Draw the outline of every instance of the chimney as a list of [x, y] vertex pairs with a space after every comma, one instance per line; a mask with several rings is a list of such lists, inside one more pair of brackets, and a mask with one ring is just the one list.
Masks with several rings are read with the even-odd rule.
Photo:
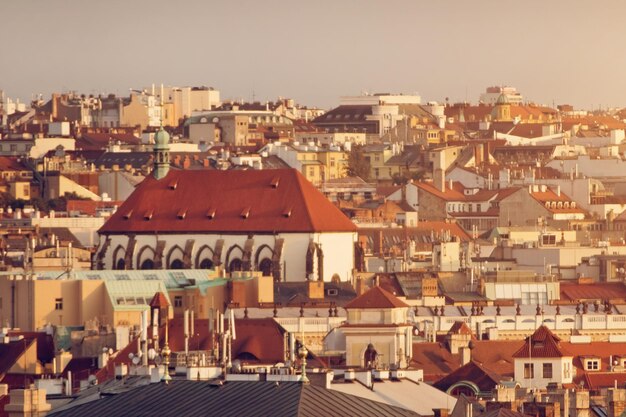
[[432, 409], [435, 417], [448, 417], [449, 412], [448, 409], [444, 408], [436, 408]]
[[366, 292], [367, 291], [367, 287], [365, 284], [363, 279], [359, 277], [359, 278], [356, 279], [356, 286], [355, 291], [356, 289], [356, 295], [359, 296]]
[[52, 408], [50, 404], [46, 402], [46, 390], [31, 387], [26, 389], [14, 389], [10, 391], [10, 402], [5, 406], [4, 411], [10, 416], [17, 416], [44, 417]]
[[470, 347], [466, 346], [460, 348], [461, 354], [462, 365], [465, 365], [471, 361], [471, 351]]
[[439, 191], [444, 192], [445, 190], [445, 152], [442, 151], [435, 153], [435, 157], [433, 163], [433, 181], [434, 185]]
[[324, 282], [316, 280], [307, 281], [307, 294], [310, 299], [324, 299]]
[[559, 184], [556, 189], [556, 193], [558, 197], [559, 196], [560, 198], [561, 194], [561, 188]]
[[626, 409], [626, 389], [612, 388], [608, 390], [607, 401], [608, 405], [607, 410], [607, 417], [617, 417], [621, 416]]

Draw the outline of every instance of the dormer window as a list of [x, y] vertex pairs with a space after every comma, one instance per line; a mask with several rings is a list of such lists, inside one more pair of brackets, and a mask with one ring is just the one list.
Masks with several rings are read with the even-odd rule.
[[600, 370], [600, 359], [598, 358], [588, 358], [590, 359], [585, 359], [584, 364], [584, 366], [585, 370], [590, 371], [596, 371]]

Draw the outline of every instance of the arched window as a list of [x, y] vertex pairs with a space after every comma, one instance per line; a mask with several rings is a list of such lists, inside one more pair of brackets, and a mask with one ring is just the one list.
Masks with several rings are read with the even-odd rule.
[[465, 395], [467, 397], [474, 397], [476, 394], [475, 390], [471, 387], [467, 385], [463, 384], [459, 384], [451, 389], [449, 393], [450, 395], [455, 396]]
[[207, 258], [204, 258], [199, 264], [199, 269], [212, 269], [214, 266], [214, 264], [212, 260]]
[[364, 363], [366, 368], [371, 369], [376, 367], [378, 354], [373, 345], [372, 343], [368, 344], [367, 348], [364, 353]]
[[229, 262], [229, 270], [230, 272], [237, 271], [241, 271], [243, 265], [241, 259], [237, 258], [236, 258]]
[[154, 261], [151, 259], [145, 259], [142, 263], [141, 262], [140, 269], [145, 270], [149, 270], [154, 269]]
[[183, 261], [179, 259], [175, 259], [175, 260], [171, 262], [169, 269], [184, 269], [184, 266]]
[[119, 258], [115, 266], [115, 269], [118, 270], [124, 270], [125, 268], [125, 262], [124, 258]]
[[265, 258], [259, 263], [258, 270], [262, 271], [264, 277], [265, 276], [272, 276], [273, 266], [272, 260], [268, 258]]

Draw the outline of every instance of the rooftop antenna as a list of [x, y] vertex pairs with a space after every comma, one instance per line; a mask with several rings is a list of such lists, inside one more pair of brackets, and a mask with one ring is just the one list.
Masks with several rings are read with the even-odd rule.
[[161, 380], [168, 384], [172, 379], [169, 373], [169, 369], [171, 350], [168, 344], [168, 315], [166, 311], [165, 322], [165, 343], [162, 351], [164, 370], [164, 374]]

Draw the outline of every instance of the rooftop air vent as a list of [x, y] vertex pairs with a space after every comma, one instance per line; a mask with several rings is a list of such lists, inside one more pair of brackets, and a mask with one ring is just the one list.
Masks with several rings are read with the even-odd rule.
[[247, 207], [243, 209], [240, 215], [243, 219], [247, 219], [249, 217], [250, 213], [250, 207]]
[[212, 209], [214, 208], [210, 209], [209, 209], [206, 214], [207, 218], [212, 219], [214, 219], [216, 215], [216, 209]]
[[181, 220], [185, 218], [186, 217], [187, 209], [185, 208], [180, 210], [179, 210], [177, 214], [177, 218]]
[[123, 215], [123, 218], [127, 220], [131, 218], [133, 210], [132, 209], [130, 210]]
[[177, 187], [178, 180], [174, 180], [170, 182], [168, 186], [170, 189], [175, 190]]
[[143, 219], [147, 221], [151, 220], [151, 219], [153, 215], [153, 210], [150, 210], [146, 211], [143, 217], [145, 218]]
[[271, 187], [275, 189], [278, 188], [280, 180], [280, 178], [278, 177], [274, 177], [271, 181]]

